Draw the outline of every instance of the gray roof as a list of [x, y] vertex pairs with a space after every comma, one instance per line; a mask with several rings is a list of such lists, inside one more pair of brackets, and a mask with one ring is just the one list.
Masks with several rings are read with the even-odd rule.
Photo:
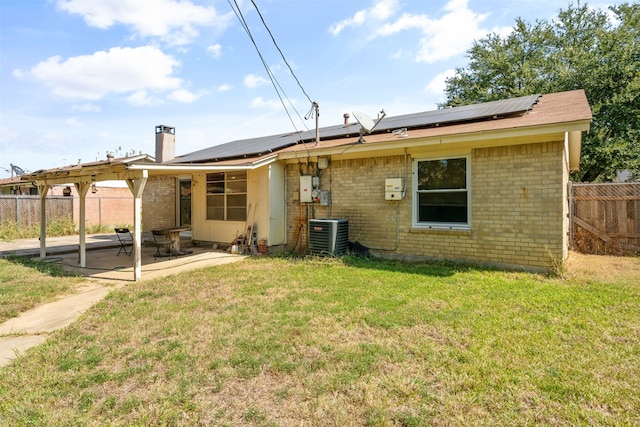
[[[522, 97], [457, 107], [436, 110], [384, 118], [375, 128], [374, 133], [382, 133], [403, 128], [414, 129], [489, 119], [494, 119], [523, 113], [531, 109], [541, 95], [531, 95]], [[259, 156], [274, 152], [296, 144], [315, 140], [315, 130], [280, 134], [234, 141], [211, 147], [180, 156], [166, 163], [198, 163]], [[352, 123], [319, 128], [320, 140], [340, 138], [359, 135], [360, 127], [358, 123]]]

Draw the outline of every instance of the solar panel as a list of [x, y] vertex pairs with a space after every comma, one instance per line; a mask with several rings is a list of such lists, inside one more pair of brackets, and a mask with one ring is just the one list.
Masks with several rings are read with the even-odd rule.
[[432, 126], [477, 120], [519, 113], [530, 110], [540, 96], [538, 95], [532, 95], [530, 96], [457, 107], [443, 109], [387, 118], [375, 129], [380, 130], [386, 130], [404, 128], [428, 127]]
[[[541, 95], [531, 95], [517, 98], [423, 112], [391, 117], [385, 117], [376, 128], [374, 133], [380, 133], [402, 128], [412, 129], [473, 121], [525, 112], [531, 109]], [[312, 142], [315, 138], [315, 131], [305, 131], [239, 140], [211, 147], [180, 156], [167, 163], [195, 163], [228, 159], [259, 156], [285, 148], [303, 142]], [[356, 123], [352, 123], [319, 128], [320, 139], [331, 139], [359, 134], [360, 126]]]

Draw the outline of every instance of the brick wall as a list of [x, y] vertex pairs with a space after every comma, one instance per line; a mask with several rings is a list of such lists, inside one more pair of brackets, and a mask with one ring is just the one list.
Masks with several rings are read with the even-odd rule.
[[295, 200], [294, 193], [299, 190], [300, 166], [295, 164], [287, 165], [287, 239], [289, 247], [307, 248], [307, 218], [345, 218], [349, 220], [349, 240], [363, 244], [379, 255], [408, 259], [453, 259], [492, 264], [509, 267], [526, 267], [532, 270], [544, 270], [552, 267], [552, 258], [564, 257], [564, 199], [566, 175], [564, 171], [562, 142], [474, 149], [470, 156], [471, 190], [471, 230], [440, 230], [412, 227], [412, 204], [411, 159], [407, 159], [407, 193], [404, 199], [396, 202], [384, 200], [384, 183], [386, 178], [404, 177], [405, 161], [404, 155], [335, 161], [321, 175], [321, 189], [331, 190], [332, 206], [326, 207], [304, 205]]
[[[85, 211], [86, 225], [129, 225], [133, 224], [133, 197], [131, 191], [127, 188], [114, 188], [102, 187], [95, 193], [88, 192], [85, 201]], [[74, 197], [74, 221], [77, 223], [79, 218], [79, 197]]]
[[156, 229], [171, 227], [176, 226], [176, 181], [174, 177], [156, 177], [148, 179], [143, 192], [142, 201], [142, 231], [147, 232]]

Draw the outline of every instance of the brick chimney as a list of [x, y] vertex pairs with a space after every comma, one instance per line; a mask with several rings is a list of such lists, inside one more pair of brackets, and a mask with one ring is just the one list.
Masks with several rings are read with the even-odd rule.
[[175, 159], [175, 128], [173, 127], [162, 125], [158, 125], [155, 129], [156, 138], [155, 139], [155, 159], [156, 163], [161, 163]]
[[348, 125], [349, 123], [350, 114], [348, 113], [344, 113], [343, 115], [344, 121], [344, 125]]

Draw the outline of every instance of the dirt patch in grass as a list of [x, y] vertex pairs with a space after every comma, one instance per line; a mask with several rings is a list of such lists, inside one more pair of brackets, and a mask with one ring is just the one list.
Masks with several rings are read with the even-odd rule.
[[636, 257], [630, 256], [624, 257], [604, 255], [589, 255], [571, 251], [565, 266], [565, 278], [572, 279], [590, 281], [598, 281], [604, 283], [623, 283], [636, 284], [640, 283], [640, 257]]

